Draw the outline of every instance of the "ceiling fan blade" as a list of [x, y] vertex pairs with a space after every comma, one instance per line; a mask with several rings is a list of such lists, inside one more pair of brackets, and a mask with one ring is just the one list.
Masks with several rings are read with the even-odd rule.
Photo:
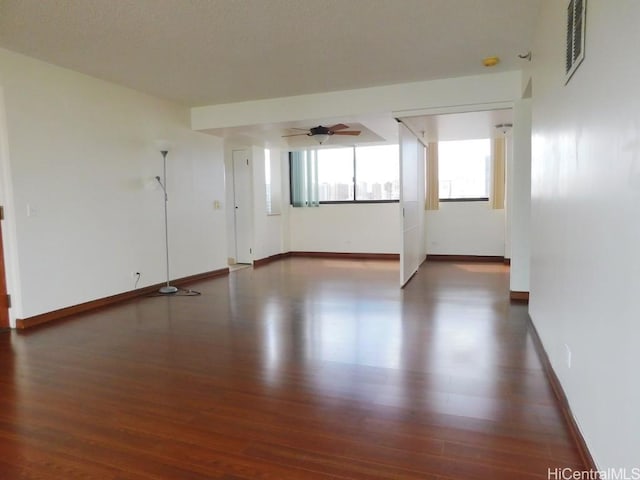
[[288, 137], [297, 136], [301, 136], [306, 135], [304, 136], [309, 136], [309, 133], [298, 133], [296, 134], [290, 134], [281, 136], [281, 138]]
[[297, 130], [304, 131], [308, 132], [310, 130], [307, 128], [289, 127], [287, 128], [290, 130]]
[[332, 133], [334, 134], [332, 135], [346, 135], [357, 136], [361, 134], [361, 131], [337, 131]]
[[340, 123], [341, 124], [337, 124], [327, 128], [329, 129], [327, 130], [334, 132], [339, 130], [343, 130], [349, 128], [347, 125]]

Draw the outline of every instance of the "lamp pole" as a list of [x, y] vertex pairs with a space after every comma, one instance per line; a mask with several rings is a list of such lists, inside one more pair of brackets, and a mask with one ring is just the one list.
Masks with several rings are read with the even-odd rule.
[[173, 294], [177, 292], [178, 288], [170, 285], [169, 253], [168, 223], [168, 196], [166, 188], [166, 158], [169, 150], [160, 150], [163, 157], [163, 177], [162, 182], [158, 176], [156, 178], [164, 193], [164, 212], [165, 234], [166, 271], [166, 285], [159, 289], [159, 294]]

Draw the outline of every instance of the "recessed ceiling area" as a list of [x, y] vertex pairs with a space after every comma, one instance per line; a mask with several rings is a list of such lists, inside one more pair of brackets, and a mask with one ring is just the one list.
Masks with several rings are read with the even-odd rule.
[[[361, 136], [333, 136], [321, 147], [346, 146], [370, 144], [398, 143], [398, 125], [392, 114], [343, 118], [328, 118], [286, 123], [257, 125], [205, 130], [203, 132], [224, 138], [232, 144], [247, 144], [281, 148], [293, 150], [319, 147], [318, 142], [312, 137], [304, 135], [289, 137], [282, 137], [295, 133], [305, 133], [297, 129], [306, 129], [320, 125], [328, 126], [338, 123], [344, 123], [352, 130], [361, 130]], [[513, 123], [513, 111], [509, 108], [502, 109], [460, 113], [425, 115], [401, 118], [403, 122], [409, 126], [415, 133], [428, 142], [493, 138], [502, 134], [496, 125]]]
[[[318, 141], [313, 137], [305, 135], [303, 131], [320, 125], [329, 126], [341, 123], [348, 125], [349, 130], [358, 130], [362, 133], [357, 136], [350, 136], [332, 135], [322, 146], [328, 148], [335, 146], [349, 146], [367, 144], [397, 143], [398, 133], [397, 123], [391, 115], [372, 115], [363, 117], [314, 119], [303, 121], [234, 127], [217, 129], [202, 130], [202, 132], [221, 137], [231, 144], [239, 144], [262, 145], [266, 147], [275, 147], [293, 150], [314, 147], [319, 147]], [[294, 136], [287, 136], [293, 134], [302, 134]]]
[[[529, 52], [541, 0], [347, 0], [197, 0], [0, 0], [0, 47], [189, 106], [211, 105], [463, 76], [519, 70], [524, 64], [516, 55]], [[501, 62], [490, 70], [482, 66], [482, 58], [500, 56]]]
[[501, 124], [509, 124], [513, 122], [513, 114], [512, 109], [499, 109], [473, 112], [430, 115], [402, 118], [418, 135], [424, 133], [424, 139], [429, 142], [447, 141], [492, 138], [502, 134], [495, 126]]

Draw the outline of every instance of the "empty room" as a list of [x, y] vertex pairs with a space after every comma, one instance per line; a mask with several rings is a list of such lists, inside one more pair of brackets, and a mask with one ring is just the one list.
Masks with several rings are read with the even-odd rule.
[[637, 306], [640, 193], [640, 66], [630, 58], [630, 46], [640, 44], [640, 4], [634, 1], [576, 0], [194, 0], [0, 0], [0, 479], [500, 479], [640, 479], [640, 399]]

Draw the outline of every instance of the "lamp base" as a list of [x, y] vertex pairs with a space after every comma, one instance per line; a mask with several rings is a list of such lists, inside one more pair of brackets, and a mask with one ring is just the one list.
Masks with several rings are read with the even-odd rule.
[[177, 287], [167, 285], [160, 288], [158, 291], [161, 294], [173, 294], [179, 291]]

